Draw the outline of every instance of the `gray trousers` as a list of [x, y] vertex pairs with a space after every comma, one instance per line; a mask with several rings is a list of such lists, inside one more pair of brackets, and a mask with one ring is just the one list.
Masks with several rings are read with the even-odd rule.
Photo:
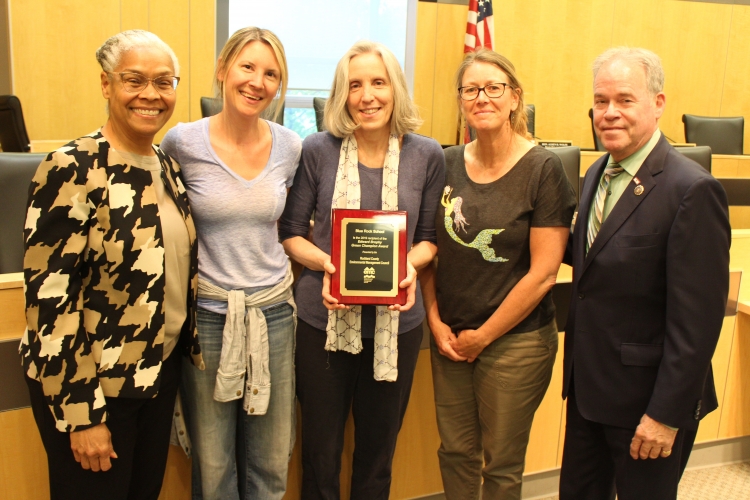
[[527, 445], [535, 411], [539, 406], [549, 385], [558, 345], [557, 327], [554, 320], [540, 330], [502, 336], [486, 347], [473, 363], [451, 361], [439, 353], [433, 339], [431, 343], [431, 355], [438, 428], [442, 443], [438, 453], [445, 494], [448, 500], [478, 500], [481, 494], [483, 499], [512, 500], [521, 498], [521, 486]]

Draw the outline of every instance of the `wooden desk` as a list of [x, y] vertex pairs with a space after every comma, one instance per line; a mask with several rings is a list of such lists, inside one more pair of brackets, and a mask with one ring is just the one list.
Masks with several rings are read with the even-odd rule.
[[[750, 177], [750, 156], [722, 155], [714, 154], [712, 157], [712, 174], [716, 177], [742, 177], [746, 178]], [[583, 177], [590, 166], [598, 159], [605, 154], [604, 152], [588, 151], [581, 151], [581, 157], [580, 176]]]

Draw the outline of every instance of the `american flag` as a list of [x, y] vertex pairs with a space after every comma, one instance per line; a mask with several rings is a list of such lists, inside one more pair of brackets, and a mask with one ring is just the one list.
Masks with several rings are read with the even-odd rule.
[[491, 0], [469, 0], [467, 24], [465, 39], [464, 53], [471, 52], [480, 47], [485, 47], [489, 49], [493, 49], [494, 41], [494, 26], [492, 4]]

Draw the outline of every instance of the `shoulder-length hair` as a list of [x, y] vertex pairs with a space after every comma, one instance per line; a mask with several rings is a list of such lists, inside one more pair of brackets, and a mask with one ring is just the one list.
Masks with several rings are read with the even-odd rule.
[[389, 49], [380, 43], [364, 40], [354, 44], [341, 59], [337, 65], [329, 97], [324, 107], [324, 126], [332, 134], [337, 137], [342, 138], [352, 134], [359, 126], [350, 114], [347, 108], [347, 100], [349, 92], [349, 62], [356, 56], [373, 52], [381, 57], [393, 90], [393, 112], [390, 120], [391, 126], [391, 133], [399, 136], [416, 131], [422, 123], [418, 110], [409, 95], [405, 77], [397, 59]]
[[457, 101], [460, 109], [461, 100], [458, 90], [462, 85], [462, 80], [466, 71], [472, 64], [479, 63], [485, 63], [493, 65], [499, 68], [508, 78], [513, 92], [515, 92], [519, 99], [517, 109], [510, 115], [511, 127], [514, 132], [524, 137], [528, 136], [527, 122], [528, 120], [526, 108], [524, 101], [524, 94], [523, 87], [516, 73], [515, 67], [507, 58], [500, 54], [491, 50], [484, 48], [480, 48], [475, 51], [467, 54], [456, 72], [454, 87], [456, 90]]
[[278, 118], [278, 115], [282, 108], [288, 84], [288, 68], [283, 45], [279, 39], [272, 31], [255, 27], [247, 27], [236, 31], [229, 39], [221, 50], [214, 75], [214, 85], [217, 97], [222, 98], [224, 93], [223, 82], [219, 80], [219, 76], [229, 68], [247, 44], [256, 41], [262, 42], [272, 49], [280, 68], [281, 89], [273, 113], [274, 119]]

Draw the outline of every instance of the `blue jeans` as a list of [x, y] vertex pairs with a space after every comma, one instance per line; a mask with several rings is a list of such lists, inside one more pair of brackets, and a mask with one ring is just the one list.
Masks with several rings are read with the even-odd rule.
[[206, 369], [202, 372], [190, 363], [183, 363], [183, 384], [186, 418], [193, 447], [193, 469], [192, 480], [193, 500], [282, 499], [286, 490], [288, 465], [295, 439], [294, 335], [293, 310], [289, 304], [281, 303], [262, 309], [268, 326], [269, 356], [272, 389], [268, 410], [265, 415], [251, 416], [243, 410], [242, 399], [224, 403], [215, 401], [213, 397], [216, 376], [219, 365], [225, 316], [199, 308], [197, 313], [199, 338]]

